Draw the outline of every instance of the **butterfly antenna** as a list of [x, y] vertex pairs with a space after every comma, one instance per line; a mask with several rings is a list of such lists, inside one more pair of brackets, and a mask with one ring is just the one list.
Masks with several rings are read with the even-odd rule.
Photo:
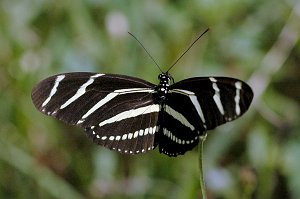
[[168, 74], [168, 71], [172, 69], [183, 56], [189, 51], [192, 47], [205, 33], [209, 31], [209, 28], [207, 29], [199, 36], [198, 37], [188, 48], [184, 51], [181, 55], [171, 66], [167, 71]]
[[132, 33], [128, 32], [142, 47], [151, 59], [159, 69], [162, 73], [163, 73], [163, 72], [158, 64], [155, 60], [147, 50], [144, 46]]

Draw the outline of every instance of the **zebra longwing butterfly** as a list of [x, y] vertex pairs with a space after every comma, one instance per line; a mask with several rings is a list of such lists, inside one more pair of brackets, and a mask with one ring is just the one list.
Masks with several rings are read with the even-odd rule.
[[[253, 93], [250, 87], [241, 80], [225, 77], [196, 77], [183, 80], [176, 83], [168, 72], [178, 61], [208, 29], [200, 35], [166, 72], [162, 72], [158, 77], [160, 83], [156, 85], [141, 79], [123, 75], [105, 74], [82, 72], [66, 73], [53, 76], [42, 81], [32, 90], [32, 100], [37, 109], [66, 123], [84, 128], [88, 136], [96, 143], [121, 153], [135, 154], [144, 153], [158, 147], [160, 152], [170, 156], [181, 155], [194, 148], [202, 137], [206, 135], [206, 131], [237, 118], [247, 111], [253, 98]], [[130, 33], [141, 45], [160, 70], [158, 65], [142, 44]]]
[[247, 111], [253, 98], [253, 93], [250, 87], [241, 80], [225, 77], [197, 77], [187, 79], [171, 84], [173, 80], [169, 73], [163, 73], [158, 76], [160, 83], [156, 85], [138, 78], [121, 75], [105, 74], [82, 72], [60, 74], [50, 77], [40, 82], [32, 91], [32, 100], [37, 109], [66, 123], [84, 128], [88, 136], [96, 143], [119, 152], [133, 154], [144, 153], [158, 146], [160, 152], [172, 156], [180, 155], [194, 148], [198, 143], [200, 138], [205, 135], [206, 131], [237, 118]]

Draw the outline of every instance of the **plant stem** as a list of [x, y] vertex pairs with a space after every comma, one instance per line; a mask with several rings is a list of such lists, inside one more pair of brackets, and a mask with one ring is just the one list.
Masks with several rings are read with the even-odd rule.
[[204, 142], [206, 139], [207, 134], [204, 134], [206, 135], [200, 137], [198, 148], [199, 154], [199, 164], [200, 180], [200, 184], [202, 199], [207, 199], [205, 183], [204, 179], [203, 168], [202, 160], [203, 158], [203, 148]]

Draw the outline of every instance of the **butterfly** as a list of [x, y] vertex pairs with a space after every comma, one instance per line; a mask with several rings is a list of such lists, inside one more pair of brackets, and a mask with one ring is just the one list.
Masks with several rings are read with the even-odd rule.
[[139, 78], [123, 75], [81, 72], [65, 73], [52, 76], [43, 80], [33, 88], [31, 97], [36, 108], [43, 113], [51, 116], [68, 124], [78, 126], [84, 129], [87, 135], [95, 143], [124, 154], [135, 154], [144, 153], [158, 147], [160, 152], [173, 157], [181, 155], [194, 148], [202, 137], [206, 135], [206, 131], [213, 129], [218, 126], [236, 119], [244, 114], [248, 109], [253, 98], [253, 92], [249, 85], [240, 80], [228, 77], [193, 77], [175, 83], [169, 72], [170, 68], [167, 72], [162, 72], [158, 77], [159, 81], [157, 85]]

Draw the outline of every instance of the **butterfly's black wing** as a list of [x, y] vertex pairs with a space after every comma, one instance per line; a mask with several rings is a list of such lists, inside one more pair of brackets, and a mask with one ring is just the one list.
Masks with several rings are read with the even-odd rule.
[[163, 107], [165, 111], [161, 116], [160, 130], [156, 140], [159, 145], [160, 152], [162, 152], [170, 156], [176, 156], [182, 154], [195, 147], [198, 143], [199, 137], [204, 135], [206, 130], [214, 129], [216, 127], [222, 124], [233, 120], [239, 117], [246, 112], [249, 107], [253, 97], [253, 93], [250, 87], [245, 83], [236, 79], [224, 77], [198, 77], [194, 78], [186, 79], [172, 85], [168, 94], [167, 99]]
[[76, 73], [68, 73], [52, 76], [40, 82], [32, 91], [32, 100], [37, 109], [46, 114], [54, 117], [68, 124], [75, 125], [84, 128], [91, 139], [96, 143], [117, 151], [124, 153], [131, 153], [133, 154], [145, 152], [154, 148], [154, 136], [157, 130], [157, 123], [160, 108], [158, 104], [154, 104], [153, 94], [155, 85], [140, 79], [128, 76], [107, 74], [89, 73], [78, 72]]

